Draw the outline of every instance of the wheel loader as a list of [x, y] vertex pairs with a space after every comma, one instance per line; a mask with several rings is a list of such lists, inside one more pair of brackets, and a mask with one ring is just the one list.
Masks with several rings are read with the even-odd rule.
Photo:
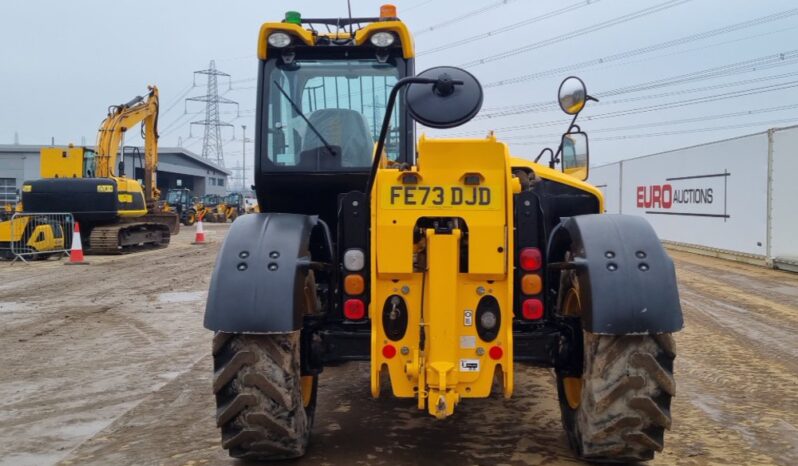
[[193, 226], [197, 219], [197, 207], [190, 189], [184, 188], [174, 188], [168, 190], [166, 198], [166, 209], [176, 213], [179, 217], [181, 224], [188, 226]]
[[588, 137], [575, 122], [591, 97], [579, 78], [566, 78], [560, 87], [559, 104], [573, 118], [556, 150], [544, 149], [535, 161], [514, 157], [494, 135], [473, 139], [416, 137], [415, 122], [430, 128], [450, 128], [466, 123], [479, 112], [484, 97], [479, 82], [465, 70], [440, 66], [415, 74], [413, 39], [392, 5], [384, 5], [378, 17], [308, 19], [290, 11], [282, 22], [263, 23], [259, 36], [255, 186], [261, 213], [239, 217], [231, 226], [217, 259], [206, 305], [204, 326], [213, 331], [214, 389], [223, 448], [236, 458], [276, 461], [305, 454], [314, 420], [319, 381], [325, 367], [355, 361], [368, 361], [371, 396], [403, 398], [436, 419], [475, 414], [456, 410], [464, 398], [511, 397], [524, 364], [554, 368], [564, 430], [575, 453], [586, 460], [617, 462], [647, 460], [663, 449], [664, 431], [671, 426], [670, 401], [675, 392], [673, 334], [683, 326], [674, 268], [651, 226], [641, 217], [604, 214], [602, 194], [588, 183]]

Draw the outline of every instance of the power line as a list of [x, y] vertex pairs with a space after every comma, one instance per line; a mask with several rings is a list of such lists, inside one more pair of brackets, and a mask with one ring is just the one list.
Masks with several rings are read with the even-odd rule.
[[631, 13], [580, 29], [547, 39], [503, 52], [486, 56], [479, 59], [464, 63], [458, 66], [467, 68], [482, 65], [532, 51], [547, 46], [611, 27], [622, 24], [684, 4], [693, 0], [668, 0], [666, 2]]
[[434, 24], [414, 33], [416, 37], [460, 22], [467, 19], [508, 4], [516, 0], [501, 0], [468, 12], [456, 17]]
[[451, 42], [426, 50], [417, 53], [416, 56], [426, 55], [470, 43], [473, 41], [496, 36], [522, 27], [567, 13], [597, 3], [601, 0], [584, 0], [577, 3], [515, 23], [472, 36]]
[[[675, 76], [622, 87], [593, 94], [604, 99], [608, 97], [683, 84], [691, 82], [765, 70], [776, 67], [791, 65], [798, 63], [798, 50], [787, 52], [779, 53]], [[730, 83], [716, 84], [709, 86], [658, 94], [608, 101], [602, 100], [598, 105], [614, 104], [704, 91], [730, 87], [793, 76], [795, 72], [786, 74], [762, 77]], [[487, 119], [527, 113], [551, 111], [558, 109], [556, 101], [548, 100], [533, 103], [496, 107], [484, 111], [476, 119]]]
[[402, 11], [406, 12], [414, 10], [418, 8], [426, 5], [430, 3], [434, 0], [425, 0], [406, 8]]
[[168, 114], [177, 104], [183, 101], [183, 98], [196, 86], [193, 84], [184, 89], [180, 94], [168, 107], [165, 111], [161, 113], [161, 116]]
[[652, 52], [728, 33], [792, 17], [798, 14], [798, 8], [787, 10], [770, 15], [699, 33], [694, 34], [648, 46], [630, 50], [554, 69], [528, 74], [484, 84], [484, 88], [498, 87], [565, 73], [590, 66], [601, 65]]
[[[604, 113], [590, 116], [585, 116], [582, 121], [590, 121], [629, 115], [676, 108], [692, 105], [772, 92], [798, 87], [798, 80], [794, 81], [756, 88], [745, 89], [738, 91], [678, 101]], [[494, 131], [507, 131], [506, 132], [545, 127], [563, 125], [563, 119], [543, 122], [495, 128]], [[470, 131], [450, 135], [453, 136], [470, 135], [482, 133], [485, 131]]]
[[[678, 125], [731, 118], [738, 118], [767, 113], [771, 113], [794, 109], [798, 108], [798, 104], [785, 105], [737, 112], [709, 115], [697, 117], [648, 123], [624, 126], [620, 126], [605, 128], [591, 129], [589, 134], [599, 133], [616, 132], [649, 128]], [[508, 136], [502, 137], [502, 140], [513, 141], [529, 141], [544, 138], [559, 137], [563, 134], [560, 132], [526, 135]]]
[[[707, 127], [672, 131], [655, 133], [643, 133], [627, 135], [610, 136], [595, 138], [591, 138], [591, 141], [608, 141], [632, 139], [637, 139], [653, 137], [670, 136], [726, 130], [760, 126], [767, 126], [776, 124], [796, 122], [798, 119], [794, 118], [788, 118], [755, 122], [714, 127]], [[543, 142], [531, 142], [519, 142], [513, 143], [519, 145], [539, 145], [544, 144], [549, 141]]]

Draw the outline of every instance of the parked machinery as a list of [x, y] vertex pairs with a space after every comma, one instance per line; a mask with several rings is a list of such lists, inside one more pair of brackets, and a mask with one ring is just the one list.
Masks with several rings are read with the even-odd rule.
[[168, 190], [166, 198], [167, 210], [175, 212], [178, 216], [182, 224], [186, 226], [191, 226], [197, 221], [197, 215], [196, 204], [191, 190], [184, 188], [174, 188]]
[[[290, 11], [283, 22], [263, 24], [260, 32], [255, 167], [256, 193], [263, 213], [241, 217], [229, 230], [214, 268], [205, 314], [205, 327], [214, 331], [214, 390], [223, 446], [234, 458], [279, 459], [304, 455], [314, 418], [318, 379], [325, 366], [360, 360], [370, 362], [371, 394], [414, 399], [416, 406], [437, 418], [450, 417], [462, 399], [514, 394], [516, 363], [554, 367], [564, 427], [578, 456], [595, 461], [632, 461], [649, 459], [663, 447], [663, 433], [671, 424], [669, 405], [674, 391], [672, 334], [683, 326], [673, 265], [647, 221], [637, 217], [604, 214], [601, 191], [586, 183], [589, 139], [574, 122], [590, 97], [580, 79], [566, 79], [560, 89], [560, 106], [574, 118], [557, 150], [547, 150], [549, 166], [510, 156], [508, 147], [491, 135], [481, 139], [415, 139], [413, 120], [432, 128], [449, 128], [468, 122], [481, 108], [483, 91], [474, 77], [458, 68], [437, 67], [415, 75], [412, 37], [391, 6], [383, 6], [379, 18], [305, 19]], [[349, 93], [340, 94], [343, 81]]]
[[58, 222], [49, 221], [35, 216], [22, 216], [15, 218], [9, 218], [0, 222], [0, 258], [8, 260], [14, 259], [15, 253], [29, 256], [35, 259], [44, 259], [50, 257], [52, 251], [65, 250], [65, 242], [64, 225]]
[[[138, 96], [124, 104], [111, 106], [99, 130], [96, 149], [92, 150], [83, 147], [55, 148], [43, 148], [41, 152], [41, 171], [43, 179], [23, 182], [22, 201], [25, 211], [42, 213], [69, 212], [81, 225], [81, 235], [84, 246], [89, 252], [114, 254], [142, 247], [163, 247], [169, 244], [170, 236], [179, 230], [179, 219], [174, 213], [161, 211], [155, 179], [158, 156], [157, 148], [158, 88], [150, 85], [147, 97]], [[120, 162], [117, 169], [117, 159], [126, 132], [141, 122], [144, 142], [144, 186], [134, 179], [126, 177], [123, 171], [124, 164]]]
[[234, 192], [225, 196], [222, 204], [223, 206], [223, 211], [226, 221], [233, 221], [241, 215], [247, 213], [245, 204], [244, 197], [241, 193]]

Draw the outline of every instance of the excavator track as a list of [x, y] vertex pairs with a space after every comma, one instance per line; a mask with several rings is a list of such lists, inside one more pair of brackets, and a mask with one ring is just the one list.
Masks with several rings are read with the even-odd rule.
[[161, 223], [135, 222], [94, 227], [90, 233], [87, 252], [91, 254], [123, 254], [148, 249], [156, 249], [168, 246], [171, 236], [169, 226]]

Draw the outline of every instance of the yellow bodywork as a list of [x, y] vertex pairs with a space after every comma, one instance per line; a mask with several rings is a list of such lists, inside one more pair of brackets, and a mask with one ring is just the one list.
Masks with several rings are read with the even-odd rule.
[[[372, 322], [371, 363], [371, 386], [373, 397], [380, 395], [380, 378], [387, 374], [396, 397], [416, 397], [418, 406], [438, 418], [448, 417], [462, 398], [482, 398], [490, 395], [496, 378], [505, 397], [511, 397], [513, 390], [513, 347], [512, 334], [514, 279], [513, 194], [520, 192], [520, 181], [512, 175], [513, 169], [528, 168], [538, 177], [570, 186], [595, 195], [603, 212], [603, 197], [598, 189], [571, 176], [524, 159], [510, 156], [507, 146], [491, 136], [485, 139], [428, 139], [421, 135], [418, 145], [418, 164], [405, 171], [383, 164], [378, 171], [371, 200], [371, 279], [369, 316]], [[477, 331], [476, 312], [480, 299], [490, 295], [499, 303], [501, 330], [493, 341], [483, 341]], [[392, 341], [383, 328], [383, 307], [395, 296], [400, 296], [409, 308], [407, 330], [400, 340]], [[437, 233], [434, 228], [426, 228], [419, 235], [417, 222], [424, 218], [458, 218], [457, 228]], [[413, 262], [422, 254], [426, 257], [422, 266]], [[397, 351], [382, 352], [386, 345], [392, 345]]]
[[66, 148], [48, 147], [43, 147], [40, 151], [40, 174], [42, 178], [82, 178], [84, 175], [84, 153], [86, 149], [82, 147], [70, 147]]
[[599, 212], [604, 212], [604, 198], [602, 192], [594, 186], [586, 182], [582, 181], [575, 175], [573, 176], [551, 168], [533, 162], [529, 160], [518, 157], [511, 157], [511, 163], [513, 168], [527, 168], [532, 170], [538, 177], [576, 188], [580, 190], [591, 194], [597, 198], [599, 203]]
[[[487, 397], [491, 392], [495, 374], [500, 373], [504, 396], [511, 396], [513, 389], [512, 351], [513, 285], [513, 235], [512, 196], [518, 185], [511, 177], [511, 159], [506, 145], [491, 138], [479, 140], [459, 139], [427, 139], [422, 136], [418, 144], [418, 163], [410, 172], [384, 167], [378, 171], [372, 197], [371, 238], [371, 298], [372, 340], [371, 385], [373, 395], [378, 397], [380, 373], [385, 367], [389, 375], [393, 392], [397, 397], [418, 397], [418, 407], [441, 419], [449, 415], [463, 397]], [[492, 296], [499, 302], [502, 330], [492, 342], [481, 341], [476, 329], [476, 308], [482, 296]], [[401, 296], [407, 304], [409, 322], [404, 338], [391, 342], [383, 328], [383, 305], [393, 295]], [[414, 242], [414, 229], [423, 217], [461, 218], [460, 227], [443, 234], [430, 227], [424, 231], [423, 240]], [[426, 256], [426, 271], [414, 266], [413, 260], [422, 251]], [[381, 351], [387, 343], [399, 349], [395, 357], [386, 358]], [[479, 175], [480, 185], [465, 185], [465, 175]], [[417, 175], [417, 184], [402, 184], [408, 173]], [[501, 349], [502, 356], [494, 360], [489, 352], [494, 346]], [[467, 249], [467, 264], [460, 265], [461, 248]], [[426, 341], [421, 348], [422, 327]], [[463, 242], [466, 227], [468, 232], [467, 244]]]
[[118, 207], [118, 215], [121, 217], [143, 217], [148, 212], [145, 200], [145, 194], [141, 184], [136, 180], [124, 177], [109, 177], [117, 184]]
[[58, 250], [63, 250], [65, 245], [63, 231], [60, 226], [49, 223], [43, 223], [35, 224], [32, 228], [28, 228], [32, 217], [23, 216], [14, 219], [0, 222], [0, 244], [20, 243], [17, 246], [18, 249], [27, 248], [34, 252], [44, 252]]

